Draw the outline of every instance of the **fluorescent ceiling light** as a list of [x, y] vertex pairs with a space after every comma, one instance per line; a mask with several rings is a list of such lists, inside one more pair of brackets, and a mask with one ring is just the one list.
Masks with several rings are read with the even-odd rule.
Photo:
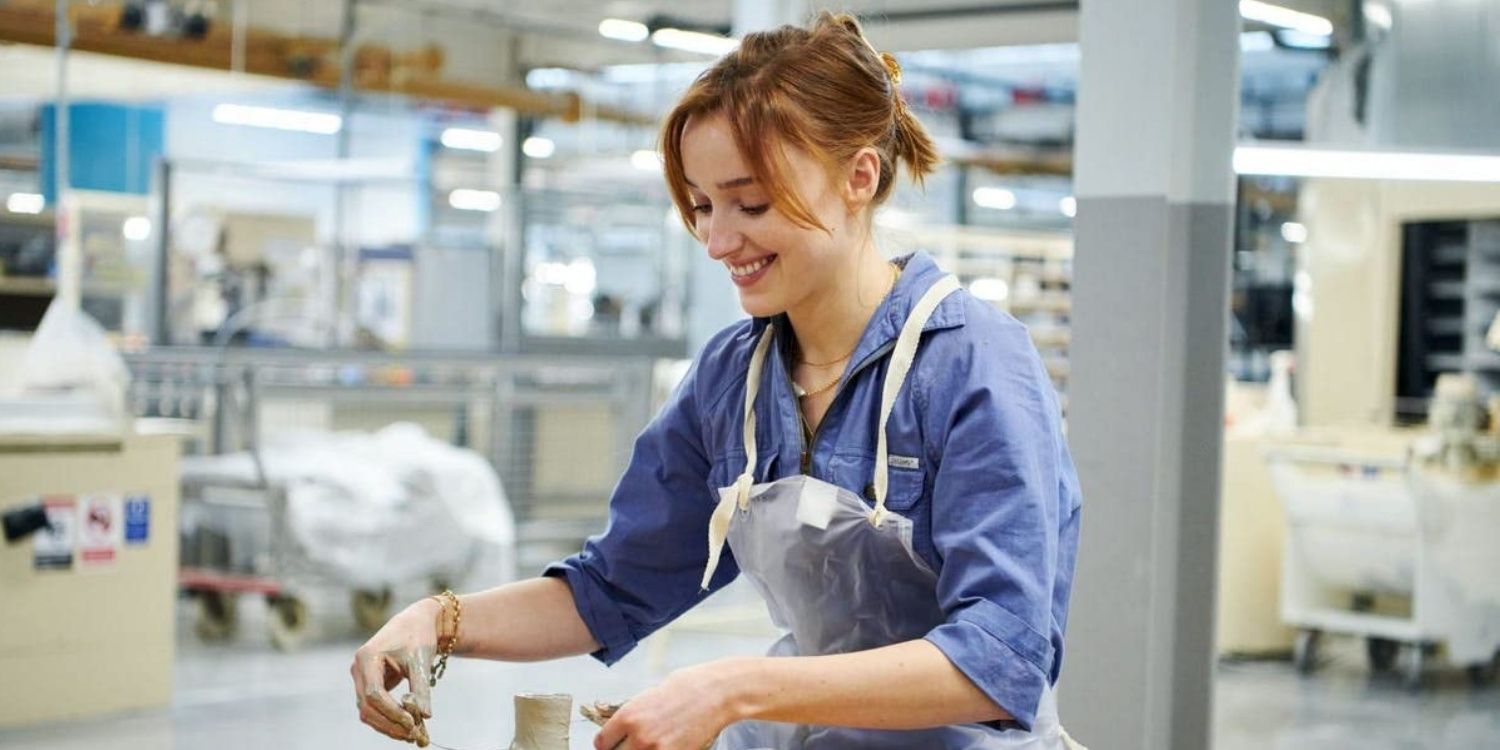
[[14, 193], [7, 197], [6, 206], [8, 211], [19, 214], [40, 214], [44, 209], [46, 203], [43, 195], [31, 193]]
[[1059, 200], [1059, 211], [1067, 217], [1072, 218], [1076, 217], [1077, 207], [1077, 202], [1075, 196], [1067, 196]]
[[997, 210], [1009, 210], [1015, 208], [1017, 201], [1016, 195], [1012, 191], [1001, 188], [991, 187], [982, 187], [974, 190], [972, 196], [974, 203], [979, 206]]
[[1243, 18], [1286, 29], [1327, 37], [1333, 33], [1333, 26], [1329, 19], [1256, 0], [1240, 0], [1239, 11]]
[[655, 150], [642, 149], [633, 152], [630, 158], [632, 166], [642, 171], [655, 172], [661, 171], [663, 166], [661, 158]]
[[142, 241], [146, 239], [150, 236], [151, 228], [151, 223], [149, 219], [143, 216], [133, 216], [128, 218], [123, 222], [122, 229], [122, 233], [125, 239], [132, 241]]
[[1306, 242], [1308, 235], [1308, 231], [1305, 225], [1295, 222], [1286, 222], [1281, 225], [1280, 232], [1283, 239], [1289, 243], [1296, 244], [1300, 244]]
[[492, 131], [460, 128], [446, 128], [441, 135], [441, 143], [447, 148], [488, 152], [494, 152], [498, 150], [502, 142], [501, 134]]
[[650, 33], [647, 26], [637, 22], [619, 19], [609, 18], [599, 22], [598, 31], [601, 36], [621, 41], [634, 42], [640, 42], [646, 40]]
[[466, 189], [455, 189], [449, 195], [449, 205], [455, 209], [472, 211], [491, 212], [498, 210], [502, 203], [500, 194], [493, 191]]
[[555, 143], [550, 139], [534, 136], [527, 138], [523, 143], [522, 149], [524, 154], [529, 157], [537, 159], [545, 159], [551, 157], [555, 152]]
[[1233, 160], [1235, 172], [1244, 175], [1267, 175], [1296, 177], [1475, 182], [1500, 182], [1500, 156], [1488, 155], [1359, 151], [1343, 151], [1292, 147], [1240, 146], [1235, 149]]
[[342, 125], [342, 119], [339, 115], [317, 112], [231, 104], [220, 104], [214, 108], [212, 116], [214, 121], [223, 124], [249, 126], [321, 134], [333, 134], [338, 132]]
[[564, 68], [551, 67], [547, 68], [535, 68], [526, 73], [526, 84], [528, 88], [538, 89], [545, 88], [556, 88], [570, 85], [576, 75], [575, 71]]
[[718, 56], [728, 53], [738, 46], [738, 40], [717, 35], [671, 28], [662, 28], [651, 34], [651, 41], [658, 46], [685, 51]]
[[976, 298], [994, 303], [1002, 302], [1008, 298], [1008, 284], [1003, 278], [981, 277], [972, 281], [969, 286], [970, 293]]

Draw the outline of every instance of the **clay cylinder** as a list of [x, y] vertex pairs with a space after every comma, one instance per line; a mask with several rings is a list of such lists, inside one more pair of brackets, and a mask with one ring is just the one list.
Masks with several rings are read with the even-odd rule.
[[569, 750], [569, 731], [572, 709], [572, 696], [567, 694], [515, 694], [514, 699], [516, 732], [509, 750]]

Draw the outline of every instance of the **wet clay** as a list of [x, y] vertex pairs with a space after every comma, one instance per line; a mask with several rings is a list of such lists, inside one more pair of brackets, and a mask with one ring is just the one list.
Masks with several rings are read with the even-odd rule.
[[567, 694], [518, 694], [514, 696], [516, 733], [509, 750], [569, 750], [569, 730], [572, 712], [572, 696]]

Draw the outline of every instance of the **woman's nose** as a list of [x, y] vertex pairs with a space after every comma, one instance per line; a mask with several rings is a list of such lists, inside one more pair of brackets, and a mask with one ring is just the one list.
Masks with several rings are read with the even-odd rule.
[[711, 216], [705, 218], [699, 225], [703, 234], [708, 252], [711, 258], [715, 260], [721, 260], [739, 251], [743, 244], [743, 234], [734, 226], [732, 220]]

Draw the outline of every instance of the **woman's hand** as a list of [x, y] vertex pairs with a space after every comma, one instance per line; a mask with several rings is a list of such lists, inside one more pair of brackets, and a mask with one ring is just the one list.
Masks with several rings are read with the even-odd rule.
[[675, 672], [659, 685], [632, 698], [622, 706], [604, 726], [593, 742], [596, 750], [705, 750], [725, 727], [737, 720], [730, 691], [732, 681], [725, 661], [691, 667]]
[[[429, 598], [410, 606], [392, 618], [356, 652], [351, 669], [361, 721], [374, 729], [395, 739], [413, 742], [425, 748], [430, 742], [423, 721], [431, 716], [429, 676], [438, 641], [437, 622], [442, 606]], [[398, 705], [390, 693], [403, 680], [407, 680], [409, 692]]]

